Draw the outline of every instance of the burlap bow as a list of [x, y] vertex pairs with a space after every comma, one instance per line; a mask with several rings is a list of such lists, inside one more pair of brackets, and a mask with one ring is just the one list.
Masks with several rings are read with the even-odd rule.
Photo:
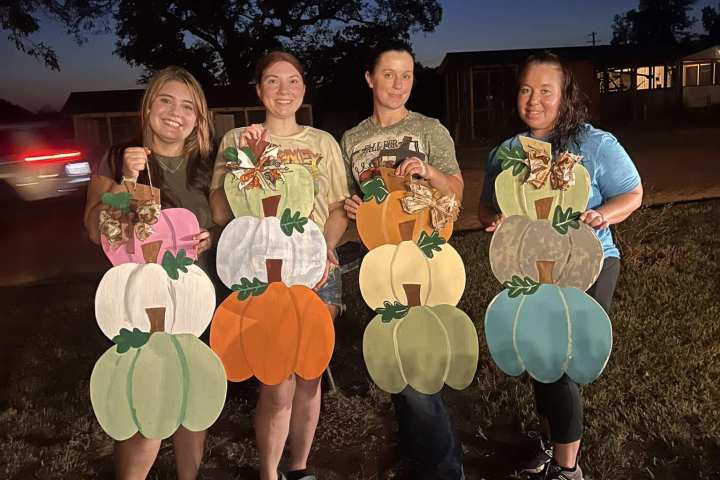
[[232, 174], [238, 181], [237, 185], [240, 190], [258, 188], [265, 190], [276, 190], [277, 182], [285, 182], [284, 173], [288, 172], [289, 168], [278, 159], [279, 146], [261, 140], [248, 145], [256, 160], [251, 159], [240, 147], [237, 150], [238, 161], [228, 161], [226, 164]]
[[459, 206], [454, 194], [444, 195], [428, 186], [412, 181], [407, 184], [409, 190], [401, 201], [403, 209], [406, 213], [413, 214], [417, 213], [427, 208], [430, 208], [432, 226], [436, 229], [443, 229], [448, 223], [457, 219], [459, 212]]
[[530, 173], [525, 181], [537, 188], [543, 188], [549, 177], [552, 189], [565, 191], [571, 186], [575, 184], [575, 179], [573, 169], [575, 165], [581, 161], [582, 156], [575, 155], [567, 151], [561, 153], [558, 159], [553, 162], [551, 158], [544, 152], [530, 148], [527, 152], [528, 156], [528, 162]]
[[117, 249], [120, 245], [127, 244], [130, 250], [134, 250], [134, 244], [131, 248], [130, 237], [132, 231], [137, 239], [142, 242], [148, 239], [153, 233], [153, 225], [159, 221], [161, 206], [153, 202], [149, 201], [147, 202], [131, 202], [129, 211], [125, 212], [118, 209], [112, 208], [100, 212], [100, 233], [105, 237], [112, 248]]

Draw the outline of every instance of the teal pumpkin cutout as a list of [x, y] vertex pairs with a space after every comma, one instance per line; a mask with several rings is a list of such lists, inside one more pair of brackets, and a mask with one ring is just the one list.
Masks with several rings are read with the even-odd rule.
[[315, 191], [314, 180], [309, 170], [301, 165], [284, 163], [277, 159], [277, 146], [270, 147], [266, 142], [261, 142], [266, 148], [261, 152], [254, 152], [247, 148], [239, 149], [232, 147], [225, 150], [224, 154], [230, 165], [235, 165], [237, 169], [229, 171], [225, 176], [224, 188], [229, 205], [235, 217], [249, 216], [264, 218], [263, 201], [267, 197], [281, 196], [277, 212], [281, 212], [289, 209], [294, 212], [300, 212], [301, 216], [308, 217], [313, 210]]
[[496, 296], [488, 307], [485, 317], [485, 335], [491, 356], [500, 369], [508, 375], [517, 376], [527, 371], [532, 378], [543, 383], [552, 383], [558, 380], [565, 374], [578, 383], [587, 384], [599, 377], [606, 365], [612, 349], [612, 329], [609, 317], [602, 307], [591, 297], [579, 289], [572, 287], [562, 288], [552, 284], [552, 274], [553, 262], [537, 262], [541, 283], [536, 283], [532, 279], [516, 277], [503, 285], [507, 288]]

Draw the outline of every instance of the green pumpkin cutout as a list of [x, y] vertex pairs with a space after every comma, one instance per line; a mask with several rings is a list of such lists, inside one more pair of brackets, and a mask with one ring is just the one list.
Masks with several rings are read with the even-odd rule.
[[265, 146], [261, 153], [257, 153], [258, 148], [244, 147], [240, 149], [232, 147], [227, 148], [224, 153], [230, 171], [225, 175], [224, 188], [229, 205], [235, 217], [250, 216], [264, 218], [263, 199], [280, 195], [279, 213], [288, 209], [294, 212], [299, 212], [304, 217], [309, 216], [313, 209], [315, 189], [313, 178], [307, 168], [301, 165], [283, 163], [277, 157], [278, 147], [264, 142], [257, 142]]
[[[90, 395], [94, 413], [103, 430], [114, 439], [119, 441], [126, 440], [138, 432], [147, 438], [162, 439], [170, 437], [181, 425], [191, 431], [202, 431], [211, 426], [219, 416], [224, 404], [227, 386], [224, 367], [218, 358], [209, 347], [192, 334], [171, 334], [156, 330], [146, 333], [134, 328], [132, 332], [124, 328], [115, 339], [117, 346], [106, 351], [97, 362], [92, 373], [90, 383]], [[153, 329], [163, 328], [165, 308], [147, 309]]]

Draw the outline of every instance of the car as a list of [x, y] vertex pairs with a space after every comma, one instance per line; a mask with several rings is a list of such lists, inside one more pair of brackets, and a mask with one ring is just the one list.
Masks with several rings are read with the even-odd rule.
[[22, 123], [0, 124], [0, 181], [3, 192], [11, 192], [24, 201], [33, 201], [62, 196], [84, 190], [90, 179], [91, 169], [83, 151], [66, 138], [55, 124], [45, 121], [35, 121]]

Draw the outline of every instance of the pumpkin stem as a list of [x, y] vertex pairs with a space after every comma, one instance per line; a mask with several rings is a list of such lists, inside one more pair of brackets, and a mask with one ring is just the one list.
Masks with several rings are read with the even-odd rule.
[[277, 216], [278, 209], [280, 200], [281, 199], [280, 195], [275, 195], [273, 196], [267, 197], [262, 200], [263, 211], [264, 217], [272, 217]]
[[161, 332], [165, 332], [164, 325], [166, 307], [152, 307], [150, 308], [146, 308], [145, 310], [150, 322], [150, 333]]
[[281, 282], [282, 278], [281, 274], [283, 261], [280, 259], [266, 259], [266, 269], [268, 278], [267, 283], [270, 284], [274, 282]]
[[125, 234], [128, 240], [125, 247], [128, 254], [133, 254], [135, 253], [133, 221], [134, 213], [130, 211], [127, 215], [127, 223], [124, 225], [125, 229]]
[[403, 191], [407, 190], [406, 185], [406, 178], [401, 176], [394, 175], [394, 169], [389, 168], [385, 167], [381, 167], [378, 169], [381, 177], [385, 183], [387, 188], [389, 192], [398, 191]]
[[409, 221], [401, 222], [398, 226], [400, 234], [401, 241], [412, 241], [414, 228], [416, 222], [414, 219]]
[[402, 286], [405, 291], [406, 296], [409, 307], [420, 306], [421, 304], [420, 294], [421, 284], [403, 284]]
[[[161, 240], [150, 242], [142, 245], [143, 257], [146, 263], [157, 263], [158, 258], [160, 249], [162, 244]], [[129, 243], [134, 243], [134, 240]]]
[[550, 215], [551, 208], [553, 201], [553, 197], [545, 197], [535, 201], [535, 207], [537, 219], [549, 219]]
[[543, 284], [553, 284], [553, 269], [556, 262], [554, 261], [544, 261], [540, 260], [536, 262], [536, 266], [538, 271], [539, 277], [539, 282]]

